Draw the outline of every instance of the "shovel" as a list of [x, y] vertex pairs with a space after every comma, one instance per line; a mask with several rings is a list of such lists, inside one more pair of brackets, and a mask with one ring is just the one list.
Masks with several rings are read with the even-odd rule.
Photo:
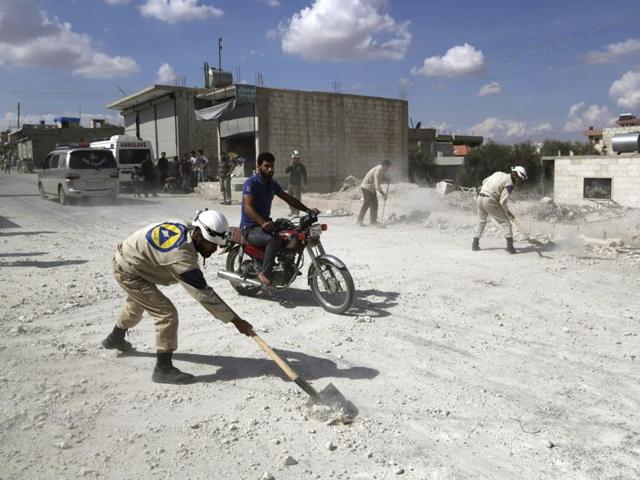
[[542, 247], [550, 247], [551, 241], [546, 244], [534, 238], [526, 231], [518, 220], [514, 217], [510, 220], [526, 238], [528, 242], [534, 245]]
[[280, 368], [287, 376], [293, 382], [309, 395], [313, 404], [322, 405], [328, 407], [334, 414], [333, 422], [347, 424], [352, 423], [358, 411], [354, 404], [346, 399], [340, 391], [331, 383], [318, 393], [309, 383], [300, 377], [288, 364], [285, 360], [281, 357], [259, 336], [254, 332], [250, 335], [262, 349]]

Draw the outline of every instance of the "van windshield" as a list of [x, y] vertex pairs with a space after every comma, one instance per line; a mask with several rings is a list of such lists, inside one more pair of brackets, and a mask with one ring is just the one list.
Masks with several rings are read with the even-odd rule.
[[78, 150], [70, 153], [69, 166], [70, 169], [92, 169], [117, 168], [117, 165], [112, 153], [107, 150]]
[[127, 165], [136, 164], [141, 164], [148, 154], [151, 158], [151, 153], [149, 149], [121, 149], [118, 151], [119, 161], [120, 165], [129, 164]]

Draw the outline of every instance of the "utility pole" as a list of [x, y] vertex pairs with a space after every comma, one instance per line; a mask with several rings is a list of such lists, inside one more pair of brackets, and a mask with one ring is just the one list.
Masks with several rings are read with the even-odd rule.
[[22, 103], [18, 102], [17, 107], [17, 128], [19, 131], [20, 127], [20, 123], [21, 109], [21, 104]]
[[219, 71], [221, 74], [222, 70], [221, 62], [222, 44], [222, 37], [219, 37], [218, 42], [218, 57], [219, 63], [218, 61]]

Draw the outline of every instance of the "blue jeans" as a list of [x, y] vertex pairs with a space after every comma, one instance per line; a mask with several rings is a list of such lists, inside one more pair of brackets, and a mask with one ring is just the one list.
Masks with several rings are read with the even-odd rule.
[[265, 231], [259, 226], [254, 226], [247, 230], [245, 235], [249, 244], [258, 247], [264, 248], [264, 255], [261, 273], [270, 278], [271, 271], [273, 267], [275, 259], [279, 250], [279, 241], [271, 234]]

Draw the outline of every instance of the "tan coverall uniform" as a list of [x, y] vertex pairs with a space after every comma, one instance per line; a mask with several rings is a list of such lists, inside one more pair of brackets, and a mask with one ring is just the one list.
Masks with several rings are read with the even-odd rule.
[[378, 201], [377, 196], [377, 192], [381, 191], [381, 186], [384, 181], [384, 173], [382, 164], [370, 169], [365, 176], [361, 184], [361, 187], [363, 195], [363, 203], [358, 218], [358, 223], [362, 223], [368, 209], [370, 209], [370, 220], [371, 224], [377, 223]]
[[116, 323], [119, 328], [128, 329], [140, 323], [144, 309], [154, 318], [156, 330], [156, 347], [158, 352], [171, 352], [177, 349], [178, 312], [170, 300], [155, 285], [167, 285], [179, 283], [214, 316], [226, 324], [235, 317], [234, 313], [207, 284], [199, 265], [197, 252], [191, 237], [192, 230], [183, 221], [173, 220], [157, 224], [152, 224], [140, 229], [119, 245], [113, 260], [114, 277], [128, 295]]
[[497, 221], [503, 228], [505, 238], [512, 238], [512, 225], [505, 212], [509, 210], [506, 205], [510, 194], [514, 187], [511, 175], [503, 172], [497, 172], [483, 180], [481, 190], [477, 198], [478, 215], [480, 220], [475, 238], [480, 238], [485, 228], [487, 221], [489, 215]]

